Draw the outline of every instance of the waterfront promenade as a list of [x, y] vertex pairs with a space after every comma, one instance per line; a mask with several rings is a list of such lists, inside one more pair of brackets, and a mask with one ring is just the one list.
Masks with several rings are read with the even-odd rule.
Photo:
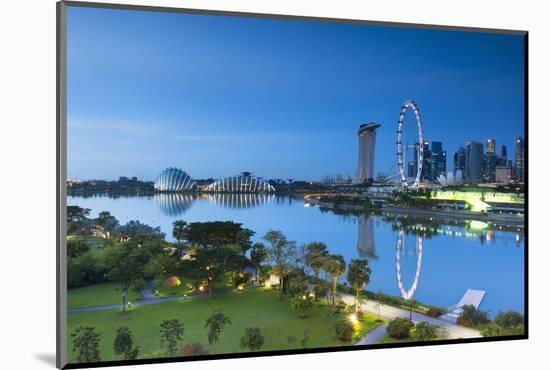
[[[478, 330], [461, 326], [455, 323], [421, 314], [413, 311], [412, 314], [412, 320], [414, 323], [425, 322], [438, 326], [445, 330], [448, 339], [470, 338], [481, 337], [481, 335]], [[368, 300], [367, 302], [360, 305], [360, 309], [374, 315], [387, 320], [392, 320], [398, 317], [408, 319], [411, 317], [410, 311], [383, 304], [373, 300]], [[347, 305], [354, 305], [354, 296], [350, 294], [339, 292], [338, 295]]]

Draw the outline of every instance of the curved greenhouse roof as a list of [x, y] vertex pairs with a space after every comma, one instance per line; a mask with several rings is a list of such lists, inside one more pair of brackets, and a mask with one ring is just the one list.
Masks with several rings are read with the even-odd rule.
[[237, 176], [220, 179], [207, 186], [206, 191], [217, 192], [244, 193], [269, 192], [274, 192], [275, 188], [265, 180], [254, 176], [248, 175], [248, 173], [244, 173], [244, 175]]
[[178, 168], [170, 167], [161, 172], [154, 184], [154, 188], [158, 191], [177, 192], [188, 191], [193, 189], [197, 185], [188, 174], [182, 170]]

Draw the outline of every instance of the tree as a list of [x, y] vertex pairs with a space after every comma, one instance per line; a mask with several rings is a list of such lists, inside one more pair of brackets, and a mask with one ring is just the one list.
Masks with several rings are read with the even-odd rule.
[[184, 325], [177, 319], [172, 319], [170, 320], [163, 320], [160, 331], [161, 335], [160, 340], [160, 345], [166, 352], [170, 356], [174, 356], [177, 352], [178, 342], [183, 340], [184, 329]]
[[251, 248], [252, 244], [251, 238], [255, 233], [255, 232], [249, 229], [243, 228], [237, 232], [236, 237], [235, 243], [240, 246], [243, 255], [245, 255], [247, 251]]
[[68, 258], [67, 265], [67, 282], [68, 288], [73, 288], [98, 283], [104, 282], [106, 270], [104, 265], [99, 260], [89, 253], [85, 253], [77, 257]]
[[253, 351], [257, 351], [263, 346], [264, 342], [264, 337], [261, 333], [260, 328], [256, 327], [246, 328], [243, 336], [241, 337], [240, 342], [241, 348], [247, 348]]
[[89, 209], [74, 205], [71, 205], [67, 206], [67, 223], [76, 222], [80, 221], [84, 219], [90, 214], [91, 210]]
[[124, 355], [124, 360], [129, 360], [136, 359], [139, 353], [139, 346], [133, 347], [133, 336], [129, 328], [125, 326], [120, 326], [117, 330], [114, 345], [114, 351], [115, 355]]
[[208, 340], [210, 345], [211, 345], [219, 341], [219, 337], [221, 332], [226, 325], [231, 325], [231, 320], [227, 316], [222, 313], [220, 309], [215, 310], [211, 315], [205, 322], [205, 327], [208, 327]]
[[355, 290], [355, 311], [357, 312], [359, 309], [359, 295], [365, 285], [366, 285], [370, 282], [370, 278], [371, 270], [368, 264], [368, 260], [358, 259], [354, 259], [350, 261], [348, 266], [347, 279], [350, 284]]
[[135, 245], [132, 243], [126, 243], [122, 244], [116, 244], [112, 247], [108, 249], [105, 255], [105, 259], [109, 278], [121, 284], [122, 292], [122, 312], [125, 312], [126, 308], [126, 295], [128, 290], [132, 285], [141, 280], [142, 282], [144, 275], [144, 268], [150, 257], [146, 255], [144, 250], [140, 250], [139, 246]]
[[307, 264], [311, 267], [314, 272], [317, 279], [319, 278], [319, 274], [324, 264], [324, 260], [328, 255], [328, 250], [326, 244], [319, 242], [311, 242], [306, 247], [306, 252], [305, 259]]
[[209, 353], [208, 349], [200, 343], [198, 342], [190, 342], [192, 343], [187, 343], [183, 345], [179, 352], [180, 356], [193, 356], [208, 355]]
[[250, 259], [251, 263], [256, 270], [256, 281], [259, 281], [259, 279], [261, 263], [266, 261], [267, 257], [267, 251], [265, 245], [261, 243], [254, 243], [251, 248], [250, 255]]
[[457, 323], [461, 325], [469, 327], [473, 327], [489, 323], [488, 313], [475, 308], [475, 306], [471, 305], [466, 305], [462, 307], [462, 311], [461, 315], [457, 319]]
[[187, 224], [185, 221], [181, 220], [176, 220], [173, 224], [172, 235], [179, 245], [181, 242], [185, 237]]
[[84, 327], [80, 326], [75, 329], [71, 336], [73, 339], [73, 351], [77, 352], [77, 357], [76, 361], [80, 363], [87, 363], [100, 361], [99, 343], [101, 334], [95, 332], [95, 327], [89, 326]]
[[242, 224], [229, 221], [215, 221], [211, 222], [197, 222], [189, 223], [185, 229], [184, 238], [186, 240], [191, 244], [201, 248], [208, 248], [217, 247], [225, 245], [237, 244], [238, 240], [237, 236], [242, 229], [243, 231]]
[[296, 242], [287, 240], [286, 236], [281, 231], [270, 230], [264, 235], [263, 239], [270, 243], [270, 247], [268, 249], [268, 258], [273, 264], [273, 272], [279, 279], [280, 286], [279, 287], [281, 300], [283, 297], [283, 292], [284, 278], [291, 267], [295, 256]]
[[329, 284], [325, 281], [323, 280], [319, 280], [313, 287], [313, 291], [316, 299], [325, 298], [326, 298], [328, 303], [330, 303], [329, 300], [328, 293], [330, 289], [330, 288]]
[[67, 242], [67, 257], [72, 258], [76, 258], [89, 251], [90, 250], [90, 246], [77, 239], [68, 239]]
[[239, 247], [234, 245], [228, 245], [215, 248], [198, 248], [194, 254], [192, 259], [184, 261], [182, 265], [183, 270], [194, 278], [199, 283], [205, 282], [210, 296], [212, 295], [214, 284], [218, 281], [220, 277], [226, 273], [236, 271], [241, 271], [246, 262], [246, 258], [239, 253]]
[[340, 255], [329, 255], [325, 260], [324, 269], [331, 278], [332, 280], [332, 303], [334, 304], [336, 296], [337, 284], [339, 278], [344, 274], [346, 266], [344, 258]]
[[116, 228], [115, 235], [116, 233], [116, 238], [120, 241], [126, 241], [130, 239], [135, 239], [138, 243], [142, 243], [146, 239], [158, 239], [162, 240], [165, 238], [165, 234], [161, 231], [160, 227], [154, 227], [144, 224], [137, 220], [131, 220], [125, 224]]
[[101, 211], [95, 221], [95, 226], [102, 230], [105, 238], [110, 239], [114, 231], [119, 224], [118, 220], [107, 211]]

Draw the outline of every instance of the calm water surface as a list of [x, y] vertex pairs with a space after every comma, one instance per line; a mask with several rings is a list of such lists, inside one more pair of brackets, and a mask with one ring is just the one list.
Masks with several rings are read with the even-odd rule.
[[[468, 288], [487, 291], [480, 307], [494, 316], [498, 311], [512, 309], [523, 313], [524, 291], [524, 246], [523, 235], [514, 232], [470, 229], [463, 226], [440, 226], [437, 235], [424, 239], [420, 250], [417, 236], [403, 234], [403, 239], [398, 250], [398, 242], [401, 233], [380, 216], [342, 216], [320, 211], [317, 207], [307, 207], [302, 200], [270, 195], [221, 194], [213, 196], [196, 197], [180, 195], [159, 195], [148, 197], [131, 197], [111, 198], [104, 196], [88, 197], [68, 197], [68, 204], [91, 208], [93, 218], [101, 211], [110, 211], [122, 224], [132, 219], [155, 226], [160, 226], [170, 241], [173, 220], [182, 219], [188, 222], [223, 220], [235, 221], [256, 232], [254, 239], [258, 242], [269, 229], [281, 230], [290, 240], [296, 240], [299, 244], [322, 240], [327, 244], [331, 253], [343, 255], [348, 261], [353, 258], [368, 258], [372, 270], [371, 281], [367, 289], [398, 296], [409, 291], [414, 294], [414, 299], [437, 306], [449, 306], [457, 303]], [[398, 269], [401, 273], [402, 289], [398, 285]]]

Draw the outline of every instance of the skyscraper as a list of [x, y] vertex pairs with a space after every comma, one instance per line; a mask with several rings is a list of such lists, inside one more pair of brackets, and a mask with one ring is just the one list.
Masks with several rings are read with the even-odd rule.
[[373, 122], [360, 125], [358, 130], [359, 146], [359, 152], [358, 165], [356, 175], [354, 182], [356, 184], [360, 184], [374, 180], [374, 157], [375, 153], [376, 129], [380, 127], [380, 125]]
[[525, 181], [524, 164], [525, 166], [524, 160], [525, 148], [524, 139], [521, 137], [517, 137], [515, 143], [515, 175], [516, 181], [523, 182]]
[[443, 150], [442, 142], [432, 141], [430, 144], [430, 170], [431, 172], [428, 179], [435, 182], [440, 175], [446, 175], [446, 151]]
[[489, 154], [496, 154], [495, 151], [496, 145], [496, 141], [493, 139], [488, 139], [486, 143], [486, 153]]
[[[431, 180], [432, 168], [430, 143], [426, 141], [424, 143], [423, 155], [422, 170], [420, 180]], [[419, 143], [415, 143], [414, 148], [414, 162], [413, 160], [414, 166], [414, 176], [416, 176], [418, 169]]]
[[456, 175], [457, 171], [460, 170], [463, 174], [464, 176], [465, 170], [466, 156], [466, 152], [464, 147], [459, 147], [459, 149], [455, 152], [453, 156], [454, 174]]
[[486, 182], [495, 182], [495, 169], [497, 165], [497, 159], [495, 150], [496, 148], [496, 143], [494, 139], [488, 139], [486, 142], [486, 152], [484, 158], [483, 180]]
[[507, 155], [507, 149], [506, 145], [501, 145], [501, 151], [500, 155], [502, 159], [503, 158], [506, 163]]
[[499, 157], [497, 157], [497, 166], [507, 166], [508, 160], [507, 152], [507, 148], [506, 145], [501, 145], [501, 148]]
[[483, 174], [483, 165], [484, 161], [483, 144], [478, 142], [470, 141], [465, 144], [465, 165], [464, 178], [466, 182], [473, 183], [478, 183], [482, 180]]

